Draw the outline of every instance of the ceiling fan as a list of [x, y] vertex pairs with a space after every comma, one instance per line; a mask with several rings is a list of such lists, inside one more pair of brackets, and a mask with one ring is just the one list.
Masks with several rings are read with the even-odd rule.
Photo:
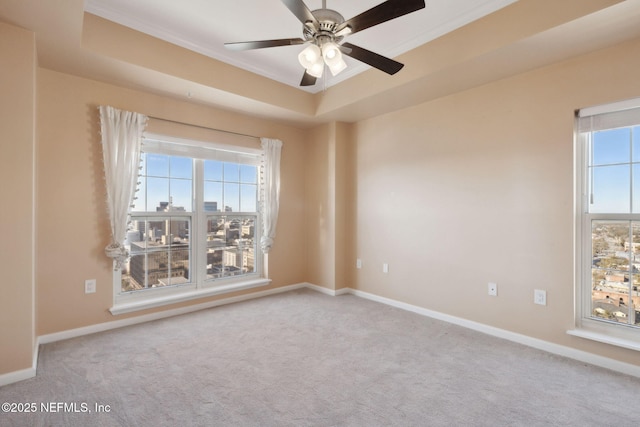
[[225, 48], [238, 51], [304, 44], [310, 44], [298, 56], [299, 62], [305, 69], [300, 86], [310, 86], [315, 84], [317, 79], [321, 77], [326, 65], [334, 76], [346, 68], [342, 54], [346, 55], [392, 75], [398, 72], [404, 65], [398, 62], [358, 46], [342, 41], [346, 36], [421, 9], [425, 7], [425, 0], [388, 0], [348, 20], [344, 19], [338, 12], [326, 8], [326, 0], [322, 1], [322, 8], [311, 12], [302, 0], [281, 0], [285, 5], [303, 24], [303, 38], [293, 38], [243, 42], [225, 43]]

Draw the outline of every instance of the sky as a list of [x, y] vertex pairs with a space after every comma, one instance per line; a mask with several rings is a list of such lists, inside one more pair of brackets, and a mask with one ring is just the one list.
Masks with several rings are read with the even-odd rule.
[[[174, 206], [184, 207], [188, 211], [192, 210], [192, 200], [194, 163], [190, 158], [150, 153], [142, 153], [142, 167], [139, 180], [141, 182], [133, 211], [149, 211], [154, 212], [161, 202], [168, 202], [171, 198]], [[253, 165], [245, 165], [229, 163], [212, 160], [197, 161], [203, 164], [204, 186], [204, 201], [215, 201], [218, 205], [218, 210], [223, 210], [225, 206], [230, 206], [233, 212], [249, 212], [256, 211], [257, 167]]]
[[592, 163], [590, 180], [591, 194], [591, 202], [589, 210], [592, 213], [640, 213], [640, 126], [636, 126], [609, 130], [594, 132], [592, 146]]

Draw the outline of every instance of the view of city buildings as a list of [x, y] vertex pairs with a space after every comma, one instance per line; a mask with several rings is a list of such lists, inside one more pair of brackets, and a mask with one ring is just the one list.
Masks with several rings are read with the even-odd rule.
[[617, 322], [640, 326], [640, 293], [638, 289], [640, 285], [640, 258], [638, 254], [640, 250], [640, 222], [626, 221], [593, 221], [592, 226], [592, 316]]
[[[134, 215], [125, 243], [131, 255], [122, 272], [122, 292], [129, 292], [149, 288], [184, 284], [195, 281], [193, 250], [190, 234], [190, 218], [172, 216], [170, 212], [184, 212], [185, 208], [174, 206], [169, 202], [161, 202], [155, 212], [167, 212], [168, 216], [156, 217], [147, 217]], [[231, 208], [225, 207], [224, 214], [208, 215], [206, 233], [206, 267], [205, 280], [210, 280], [255, 272], [255, 225], [257, 219], [255, 215], [233, 214]], [[217, 212], [217, 202], [204, 202], [205, 212]]]

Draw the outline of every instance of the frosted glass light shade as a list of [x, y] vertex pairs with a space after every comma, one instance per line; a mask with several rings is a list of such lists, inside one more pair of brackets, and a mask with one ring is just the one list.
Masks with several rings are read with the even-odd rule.
[[322, 45], [322, 55], [326, 64], [330, 67], [335, 64], [341, 63], [342, 59], [342, 54], [336, 44], [331, 42], [329, 42]]
[[322, 76], [324, 68], [324, 63], [322, 57], [319, 57], [317, 61], [310, 66], [311, 67], [306, 68], [307, 73], [317, 78], [323, 77]]
[[299, 63], [307, 70], [315, 64], [318, 60], [322, 58], [321, 52], [320, 48], [316, 45], [312, 44], [300, 52], [298, 56]]
[[329, 66], [329, 68], [333, 76], [337, 75], [342, 71], [347, 68], [347, 64], [345, 62], [341, 57], [340, 61], [333, 64]]

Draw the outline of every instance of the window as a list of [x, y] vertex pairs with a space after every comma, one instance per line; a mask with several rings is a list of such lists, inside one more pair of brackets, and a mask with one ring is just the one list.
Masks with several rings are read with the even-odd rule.
[[578, 111], [578, 128], [577, 149], [579, 169], [577, 182], [579, 195], [577, 233], [578, 241], [577, 302], [578, 328], [589, 330], [609, 338], [604, 341], [627, 340], [636, 343], [627, 345], [634, 349], [640, 341], [640, 99], [586, 109]]
[[258, 244], [260, 236], [259, 190], [260, 150], [208, 144], [153, 135], [143, 140], [138, 185], [125, 245], [131, 256], [121, 270], [114, 273], [115, 311], [126, 312], [128, 303], [134, 302], [138, 308], [142, 301], [174, 300], [176, 296], [203, 296], [269, 283], [262, 276], [262, 265]]

